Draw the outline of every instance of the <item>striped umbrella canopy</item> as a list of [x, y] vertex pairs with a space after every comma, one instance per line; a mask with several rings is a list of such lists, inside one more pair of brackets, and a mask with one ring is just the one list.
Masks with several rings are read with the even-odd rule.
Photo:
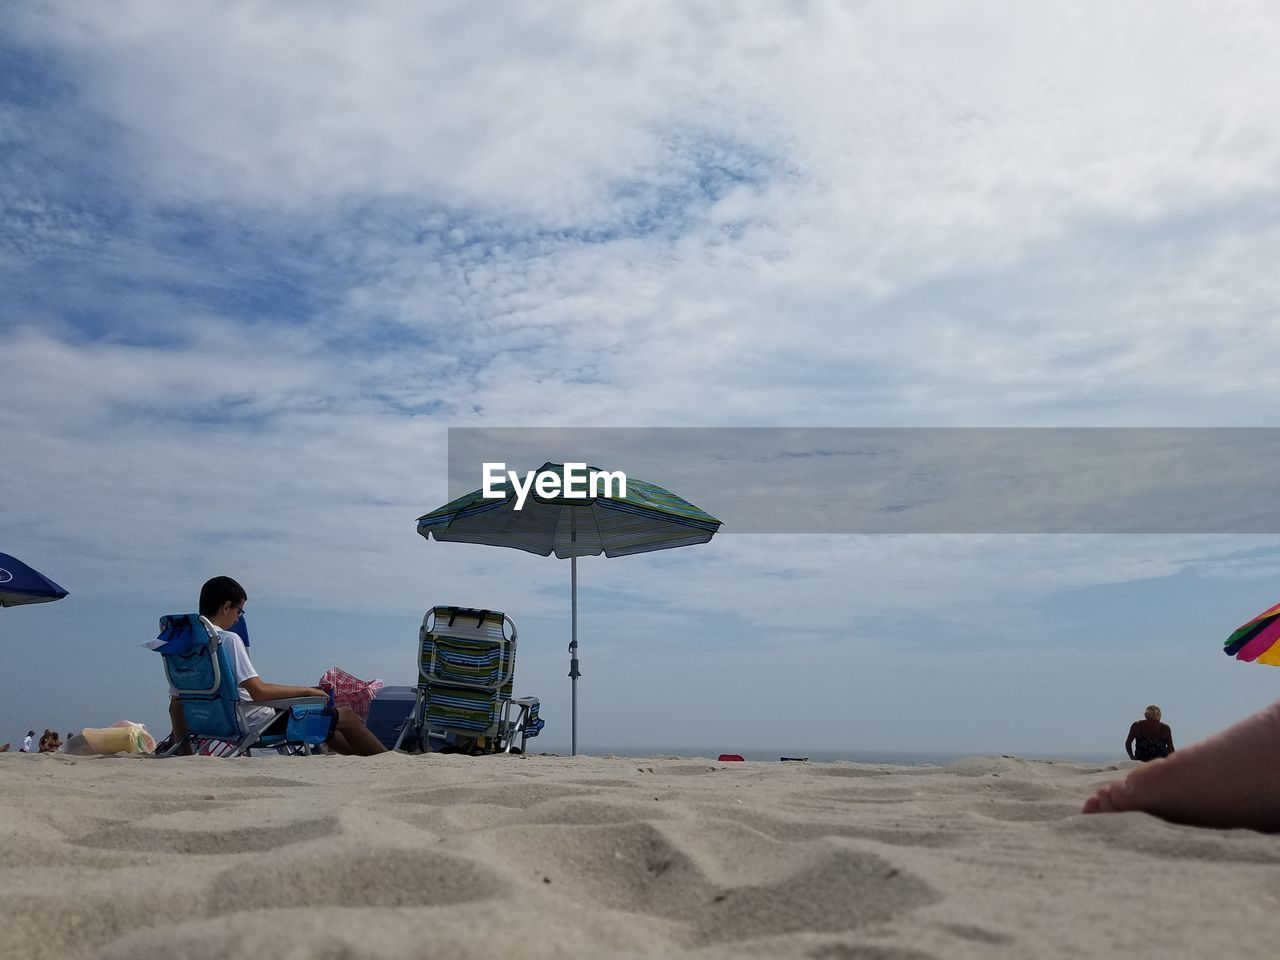
[[5, 553], [0, 553], [0, 607], [55, 601], [67, 596], [68, 592], [51, 580], [21, 561]]
[[[417, 519], [417, 530], [424, 538], [508, 547], [571, 561], [571, 609], [570, 677], [572, 681], [572, 751], [576, 756], [577, 682], [579, 675], [577, 652], [577, 557], [600, 555], [617, 557], [708, 542], [720, 528], [721, 522], [688, 501], [655, 484], [627, 476], [625, 496], [613, 496], [617, 488], [600, 489], [597, 496], [570, 498], [562, 495], [541, 497], [531, 487], [521, 510], [517, 508], [518, 494], [510, 480], [493, 486], [500, 497], [486, 498], [482, 489], [471, 492]], [[556, 475], [561, 492], [567, 488], [564, 464], [547, 462], [536, 473]], [[586, 467], [586, 473], [599, 472], [595, 467]]]
[[1244, 662], [1256, 662], [1280, 667], [1280, 603], [1257, 616], [1234, 631], [1224, 644], [1224, 653]]

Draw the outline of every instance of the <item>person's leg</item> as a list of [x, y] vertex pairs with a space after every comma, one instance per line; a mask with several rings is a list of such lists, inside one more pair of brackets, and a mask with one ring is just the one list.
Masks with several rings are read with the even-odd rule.
[[338, 708], [338, 720], [336, 728], [328, 743], [337, 752], [350, 755], [369, 756], [387, 752], [387, 748], [369, 731], [357, 714], [347, 707]]
[[1142, 811], [1177, 823], [1220, 828], [1247, 828], [1267, 832], [1280, 832], [1280, 700], [1267, 708], [1209, 738], [1161, 759], [1146, 763], [1123, 779], [1103, 786], [1084, 803], [1083, 813]]
[[186, 741], [188, 733], [188, 728], [180, 702], [175, 698], [171, 697], [169, 707], [173, 735], [176, 741], [183, 741], [177, 752], [181, 756], [189, 756], [194, 754], [190, 742]]
[[327, 742], [327, 746], [337, 753], [344, 755], [353, 755], [354, 751], [342, 733], [336, 729]]

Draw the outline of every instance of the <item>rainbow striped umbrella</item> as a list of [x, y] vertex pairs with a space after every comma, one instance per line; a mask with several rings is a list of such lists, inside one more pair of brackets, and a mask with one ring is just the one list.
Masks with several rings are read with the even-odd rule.
[[1234, 631], [1224, 645], [1224, 653], [1244, 662], [1256, 662], [1280, 667], [1280, 603], [1257, 616]]
[[[571, 608], [570, 677], [572, 681], [571, 750], [576, 756], [578, 655], [577, 626], [577, 557], [600, 555], [617, 557], [708, 542], [721, 527], [721, 521], [663, 487], [627, 476], [625, 497], [614, 496], [615, 487], [587, 499], [561, 496], [542, 497], [530, 490], [522, 508], [517, 510], [517, 494], [510, 482], [500, 484], [501, 498], [484, 498], [482, 490], [473, 491], [417, 519], [418, 533], [427, 539], [508, 547], [571, 561]], [[536, 473], [556, 475], [559, 489], [566, 488], [565, 465], [546, 462]], [[599, 472], [595, 467], [587, 467], [588, 472]]]

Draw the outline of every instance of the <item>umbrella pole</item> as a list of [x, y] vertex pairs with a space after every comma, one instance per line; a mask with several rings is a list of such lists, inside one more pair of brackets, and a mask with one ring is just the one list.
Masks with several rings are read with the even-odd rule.
[[571, 640], [569, 651], [571, 655], [569, 676], [571, 680], [571, 756], [576, 756], [577, 750], [577, 680], [580, 675], [579, 671], [577, 631], [577, 577], [576, 566], [577, 558], [575, 554], [571, 559]]

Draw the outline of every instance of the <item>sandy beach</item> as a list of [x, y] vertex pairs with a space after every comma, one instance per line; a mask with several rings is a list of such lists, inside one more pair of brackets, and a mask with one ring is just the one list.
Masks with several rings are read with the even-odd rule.
[[877, 960], [967, 957], [1274, 957], [1280, 931], [1280, 837], [1179, 827], [1139, 814], [1080, 816], [1081, 798], [1126, 767], [973, 757], [941, 768], [847, 764], [722, 763], [697, 758], [384, 756], [372, 759], [259, 757], [246, 759], [0, 755], [0, 944], [13, 960], [72, 957], [459, 957], [742, 956]]

